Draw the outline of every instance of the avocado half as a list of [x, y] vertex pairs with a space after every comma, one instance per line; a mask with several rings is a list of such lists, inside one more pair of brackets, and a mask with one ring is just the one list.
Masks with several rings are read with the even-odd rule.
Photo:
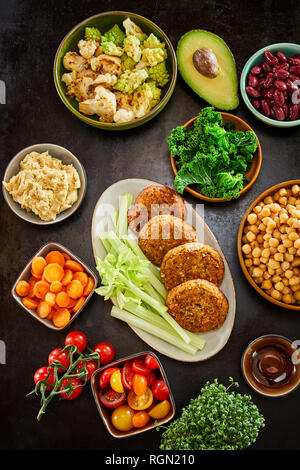
[[[178, 68], [182, 77], [189, 86], [203, 99], [217, 108], [225, 110], [233, 110], [239, 105], [238, 90], [238, 84], [235, 60], [230, 50], [224, 41], [220, 37], [213, 33], [203, 30], [193, 30], [184, 34], [178, 42], [177, 51]], [[219, 66], [218, 75], [214, 78], [210, 78], [200, 73], [195, 67], [193, 61], [194, 52], [201, 48], [208, 48], [213, 51], [217, 59]]]

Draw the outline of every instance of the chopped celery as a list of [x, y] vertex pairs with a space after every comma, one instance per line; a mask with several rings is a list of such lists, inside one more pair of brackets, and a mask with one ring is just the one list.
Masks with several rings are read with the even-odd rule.
[[116, 230], [117, 235], [121, 236], [122, 235], [127, 234], [128, 227], [127, 212], [133, 201], [133, 195], [129, 193], [125, 193], [120, 196], [119, 210], [119, 214], [117, 223]]
[[[132, 235], [125, 235], [122, 237], [122, 241], [124, 239], [127, 245], [131, 248], [135, 255], [139, 257], [142, 260], [148, 259], [140, 248], [138, 244]], [[160, 274], [157, 268], [151, 263], [150, 262], [149, 268], [154, 275], [160, 280]]]
[[194, 355], [197, 351], [197, 349], [181, 340], [177, 335], [170, 333], [138, 317], [116, 307], [112, 307], [111, 316], [118, 319], [123, 321], [133, 326], [141, 329], [146, 332], [151, 334], [165, 341], [190, 354]]

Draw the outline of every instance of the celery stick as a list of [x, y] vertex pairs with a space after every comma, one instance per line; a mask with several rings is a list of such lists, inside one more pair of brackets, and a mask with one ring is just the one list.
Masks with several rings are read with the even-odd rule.
[[[130, 301], [127, 301], [123, 309], [143, 319], [144, 320], [149, 322], [173, 334], [177, 334], [173, 329], [162, 317], [146, 308], [141, 305], [137, 305]], [[206, 340], [191, 332], [184, 330], [187, 333], [191, 340], [190, 344], [200, 350], [205, 346]]]
[[[122, 240], [124, 239], [127, 245], [134, 253], [138, 257], [143, 260], [147, 260], [149, 261], [140, 248], [133, 236], [129, 235], [122, 235]], [[150, 262], [149, 268], [152, 273], [160, 280], [161, 280], [159, 270]]]
[[131, 314], [116, 307], [112, 307], [111, 316], [118, 319], [123, 321], [133, 326], [141, 329], [146, 332], [151, 334], [171, 344], [172, 344], [178, 348], [183, 350], [188, 353], [193, 355], [197, 352], [196, 348], [192, 347], [181, 340], [176, 336], [169, 333], [156, 326], [153, 325]]
[[121, 195], [119, 207], [119, 215], [116, 228], [116, 233], [120, 236], [126, 234], [128, 229], [128, 225], [127, 212], [133, 201], [133, 195], [129, 193], [125, 193]]

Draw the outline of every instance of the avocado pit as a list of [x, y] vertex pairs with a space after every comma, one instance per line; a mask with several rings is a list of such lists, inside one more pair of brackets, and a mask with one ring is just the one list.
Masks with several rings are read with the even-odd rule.
[[194, 52], [193, 57], [193, 64], [197, 71], [203, 75], [210, 78], [215, 78], [218, 74], [219, 70], [219, 66], [217, 58], [212, 49], [208, 48], [199, 48]]

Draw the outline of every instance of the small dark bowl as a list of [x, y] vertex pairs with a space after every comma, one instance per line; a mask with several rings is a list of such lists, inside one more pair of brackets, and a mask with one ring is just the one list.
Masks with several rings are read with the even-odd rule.
[[[12, 288], [11, 293], [16, 302], [34, 318], [49, 328], [55, 330], [62, 330], [68, 327], [82, 311], [90, 299], [93, 294], [94, 290], [97, 286], [98, 281], [96, 276], [94, 272], [79, 258], [67, 248], [55, 242], [50, 242], [40, 248], [29, 261], [18, 277], [14, 284]], [[28, 280], [31, 276], [31, 265], [33, 258], [37, 256], [41, 256], [45, 257], [49, 252], [54, 250], [62, 251], [66, 253], [74, 260], [81, 264], [88, 275], [93, 278], [94, 282], [94, 288], [90, 294], [87, 297], [83, 305], [77, 312], [72, 315], [69, 323], [63, 327], [60, 328], [55, 326], [52, 322], [46, 318], [40, 318], [36, 311], [30, 309], [23, 305], [22, 301], [22, 297], [18, 296], [15, 290], [17, 283], [21, 280]]]
[[[94, 372], [91, 378], [91, 386], [93, 395], [100, 415], [107, 429], [112, 436], [118, 438], [130, 437], [152, 429], [168, 422], [175, 416], [175, 403], [173, 395], [171, 391], [167, 377], [163, 367], [157, 356], [152, 351], [144, 351], [146, 352], [137, 353], [115, 361], [100, 368]], [[100, 389], [99, 384], [99, 378], [104, 370], [111, 367], [122, 367], [127, 361], [137, 359], [144, 358], [147, 354], [151, 354], [157, 361], [160, 367], [159, 371], [161, 376], [168, 386], [170, 396], [169, 398], [171, 406], [168, 415], [161, 419], [155, 420], [151, 419], [148, 424], [141, 428], [133, 428], [128, 431], [118, 431], [113, 425], [111, 421], [111, 415], [113, 410], [106, 407], [102, 404], [99, 398], [99, 393]]]
[[[241, 364], [242, 371], [244, 378], [250, 387], [258, 393], [266, 397], [276, 398], [285, 396], [291, 393], [299, 387], [300, 383], [300, 355], [298, 351], [296, 346], [294, 346], [292, 341], [285, 337], [280, 335], [272, 334], [261, 336], [252, 341], [247, 347], [242, 355]], [[272, 344], [275, 340], [284, 343], [290, 354], [291, 358], [293, 354], [298, 352], [298, 355], [296, 364], [293, 362], [296, 368], [296, 371], [293, 377], [289, 383], [281, 387], [273, 388], [258, 384], [252, 376], [247, 370], [246, 363], [249, 356], [260, 342], [262, 345], [266, 345], [268, 341]]]

